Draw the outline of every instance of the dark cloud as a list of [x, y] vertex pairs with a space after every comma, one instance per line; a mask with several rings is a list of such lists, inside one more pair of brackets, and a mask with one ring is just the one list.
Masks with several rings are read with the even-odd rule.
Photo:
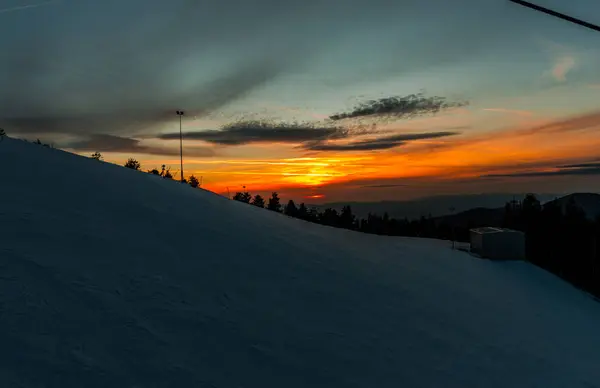
[[302, 148], [313, 151], [372, 151], [389, 149], [402, 146], [406, 142], [387, 141], [362, 141], [358, 142], [354, 142], [346, 144], [318, 143], [312, 144]]
[[378, 185], [369, 185], [361, 186], [361, 188], [387, 188], [402, 187], [406, 187], [410, 185], [404, 184], [380, 184]]
[[[273, 142], [292, 143], [300, 143], [324, 139], [335, 139], [347, 137], [351, 131], [347, 129], [334, 127], [320, 127], [309, 124], [300, 124], [274, 123], [263, 121], [248, 121], [235, 123], [225, 126], [219, 130], [213, 130], [193, 132], [188, 132], [183, 135], [187, 139], [200, 140], [211, 143], [223, 145], [241, 145], [255, 143], [269, 143]], [[161, 139], [179, 139], [179, 132], [163, 134], [158, 137]]]
[[438, 138], [451, 136], [459, 134], [459, 132], [448, 132], [419, 133], [403, 134], [390, 136], [369, 140], [356, 141], [343, 144], [320, 141], [303, 145], [302, 148], [313, 151], [355, 151], [384, 150], [399, 147], [405, 145], [407, 142], [417, 140]]
[[[102, 152], [129, 153], [147, 154], [171, 156], [179, 155], [179, 149], [156, 146], [143, 145], [140, 140], [135, 139], [103, 134], [95, 134], [83, 139], [65, 143], [61, 145], [61, 148], [71, 149], [77, 151]], [[201, 157], [215, 156], [214, 150], [206, 147], [194, 147], [184, 147], [184, 154], [188, 156]]]
[[[350, 151], [390, 149], [404, 145], [407, 141], [445, 137], [460, 134], [458, 132], [409, 133], [383, 137], [375, 139], [358, 141], [342, 144], [334, 143], [330, 141], [346, 139], [362, 135], [378, 133], [376, 127], [363, 127], [359, 126], [352, 128], [328, 127], [321, 127], [308, 123], [274, 123], [263, 121], [237, 122], [226, 126], [219, 130], [213, 130], [190, 132], [183, 134], [186, 139], [200, 140], [215, 144], [231, 146], [258, 143], [287, 143], [294, 144], [301, 143], [299, 148], [312, 151]], [[179, 138], [178, 131], [157, 136], [165, 140]]]
[[577, 164], [561, 166], [557, 167], [557, 169], [550, 171], [536, 171], [500, 174], [490, 174], [482, 175], [481, 178], [508, 178], [531, 177], [541, 177], [564, 176], [575, 176], [596, 175], [600, 175], [600, 163], [584, 163], [582, 164]]
[[571, 164], [567, 165], [559, 166], [559, 168], [567, 169], [576, 168], [600, 168], [600, 162], [591, 162], [591, 163]]
[[360, 104], [351, 111], [332, 115], [329, 118], [334, 121], [351, 118], [369, 117], [373, 116], [378, 117], [409, 118], [422, 115], [439, 113], [439, 111], [451, 108], [466, 106], [468, 102], [449, 102], [443, 97], [434, 96], [430, 97], [426, 97], [422, 92], [418, 94], [412, 94], [404, 97], [396, 96], [373, 100]]

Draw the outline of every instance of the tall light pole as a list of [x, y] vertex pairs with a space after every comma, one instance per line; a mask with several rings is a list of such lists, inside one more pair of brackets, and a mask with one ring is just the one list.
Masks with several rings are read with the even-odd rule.
[[180, 168], [181, 174], [181, 181], [183, 184], [184, 180], [183, 159], [182, 142], [182, 117], [184, 114], [184, 112], [179, 110], [175, 113], [179, 116], [180, 132], [180, 156], [181, 170]]
[[600, 26], [587, 22], [581, 20], [552, 10], [532, 3], [527, 1], [521, 0], [508, 0], [512, 2], [549, 15], [562, 19], [581, 26], [600, 32]]

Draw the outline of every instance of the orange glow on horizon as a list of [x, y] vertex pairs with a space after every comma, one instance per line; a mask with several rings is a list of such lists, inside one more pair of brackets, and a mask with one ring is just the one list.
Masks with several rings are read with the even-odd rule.
[[[303, 153], [300, 149], [290, 148], [289, 154], [279, 158], [235, 158], [229, 157], [184, 159], [186, 175], [203, 176], [203, 187], [221, 193], [240, 191], [242, 186], [246, 186], [248, 191], [276, 191], [289, 190], [314, 191], [316, 187], [324, 189], [332, 185], [350, 185], [352, 181], [425, 178], [449, 180], [476, 178], [482, 175], [511, 173], [533, 169], [551, 171], [557, 166], [568, 160], [581, 162], [597, 159], [600, 145], [600, 111], [556, 120], [539, 114], [529, 114], [529, 111], [486, 107], [487, 111], [515, 114], [521, 119], [510, 127], [490, 130], [464, 131], [461, 135], [444, 138], [412, 141], [392, 149], [372, 151]], [[176, 172], [179, 160], [155, 156], [148, 160], [140, 160], [144, 170], [151, 166], [164, 164], [173, 166], [172, 172]], [[312, 199], [323, 198], [320, 193], [307, 196]], [[437, 116], [435, 128], [444, 127]], [[235, 154], [235, 148], [228, 148], [227, 153]], [[123, 157], [118, 163], [122, 165], [127, 158]]]

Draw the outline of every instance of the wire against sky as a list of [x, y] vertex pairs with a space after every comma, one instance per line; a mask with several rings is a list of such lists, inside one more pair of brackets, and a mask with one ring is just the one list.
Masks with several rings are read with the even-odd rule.
[[600, 26], [587, 22], [581, 20], [549, 9], [523, 0], [508, 0], [512, 2], [549, 15], [565, 20], [596, 31], [600, 32]]

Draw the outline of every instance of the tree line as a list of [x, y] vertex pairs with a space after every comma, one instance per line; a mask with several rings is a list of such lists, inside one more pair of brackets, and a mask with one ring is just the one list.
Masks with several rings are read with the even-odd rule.
[[584, 210], [577, 205], [573, 197], [564, 202], [552, 201], [542, 205], [535, 195], [529, 193], [523, 201], [511, 201], [505, 205], [504, 219], [503, 226], [525, 232], [526, 239], [526, 257], [530, 262], [555, 274], [584, 290], [600, 298], [600, 252], [598, 245], [600, 238], [600, 217], [593, 218], [586, 214]]
[[[462, 234], [458, 231], [453, 231], [452, 226], [446, 223], [439, 223], [431, 217], [422, 217], [416, 220], [400, 219], [394, 219], [386, 213], [382, 215], [370, 214], [365, 218], [360, 218], [355, 215], [349, 205], [343, 206], [340, 211], [333, 208], [327, 208], [320, 210], [314, 206], [308, 206], [304, 203], [296, 204], [292, 199], [283, 207], [277, 192], [273, 192], [270, 198], [266, 201], [260, 194], [252, 196], [249, 192], [236, 192], [232, 199], [252, 205], [283, 213], [288, 216], [323, 225], [353, 230], [365, 233], [382, 235], [420, 237], [447, 239], [457, 238]], [[463, 235], [463, 241], [468, 241], [468, 232], [466, 240]]]

